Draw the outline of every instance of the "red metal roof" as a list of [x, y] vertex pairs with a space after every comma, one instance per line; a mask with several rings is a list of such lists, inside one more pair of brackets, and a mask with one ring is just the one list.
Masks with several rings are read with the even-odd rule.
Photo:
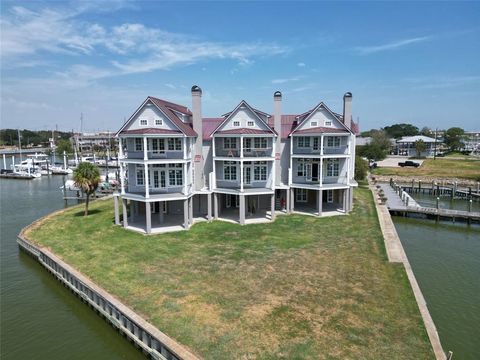
[[256, 129], [246, 128], [240, 128], [236, 129], [232, 129], [228, 130], [218, 131], [217, 134], [264, 134], [271, 135], [272, 133], [271, 131], [265, 130]]
[[182, 132], [181, 131], [165, 129], [155, 128], [140, 128], [142, 129], [126, 130], [125, 130], [120, 133], [124, 135], [129, 135], [129, 134], [133, 135], [144, 134], [182, 134]]
[[224, 118], [203, 118], [202, 121], [203, 136], [203, 140], [210, 140], [211, 136], [211, 135], [216, 128], [223, 122]]
[[295, 131], [295, 134], [302, 134], [309, 133], [307, 134], [316, 133], [348, 133], [348, 130], [344, 129], [340, 129], [325, 127], [310, 127], [312, 128], [303, 129]]
[[163, 100], [152, 97], [149, 97], [150, 100], [165, 113], [170, 120], [187, 136], [196, 137], [197, 133], [193, 129], [190, 123], [184, 123], [172, 110], [172, 109], [180, 112], [187, 115], [193, 114], [186, 107], [176, 104], [171, 103]]

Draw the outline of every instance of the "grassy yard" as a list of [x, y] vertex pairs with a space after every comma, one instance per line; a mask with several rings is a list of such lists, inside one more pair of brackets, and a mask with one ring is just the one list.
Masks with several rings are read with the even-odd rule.
[[378, 168], [373, 170], [373, 174], [384, 175], [409, 176], [426, 176], [442, 178], [453, 178], [466, 179], [480, 181], [480, 160], [467, 159], [463, 160], [459, 159], [439, 158], [435, 160], [427, 158], [419, 168], [408, 167], [400, 168], [402, 167], [394, 168]]
[[92, 214], [84, 219], [82, 208], [76, 207], [46, 220], [43, 224], [27, 233], [28, 238], [50, 249], [131, 307], [163, 331], [206, 359], [434, 359], [433, 353], [405, 273], [401, 264], [388, 264], [371, 194], [365, 187], [355, 191], [355, 208], [352, 215], [322, 218], [295, 215], [278, 217], [274, 223], [242, 226], [224, 222], [199, 223], [189, 231], [152, 236], [143, 236], [113, 225], [113, 204], [109, 201], [97, 201], [92, 204]]

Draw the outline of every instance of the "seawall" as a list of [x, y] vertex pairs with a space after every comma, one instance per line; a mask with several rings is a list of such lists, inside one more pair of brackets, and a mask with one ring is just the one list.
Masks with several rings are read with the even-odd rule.
[[426, 302], [416, 279], [395, 227], [389, 211], [386, 205], [380, 205], [378, 202], [378, 196], [373, 185], [371, 183], [369, 186], [373, 196], [382, 233], [384, 238], [385, 246], [389, 262], [398, 263], [402, 263], [404, 267], [413, 292], [425, 326], [436, 360], [446, 360], [446, 355], [442, 347], [436, 327], [430, 314]]
[[200, 358], [152, 325], [136, 313], [68, 264], [63, 261], [50, 251], [31, 243], [24, 235], [25, 228], [17, 237], [17, 242], [20, 248], [34, 258], [64, 285], [99, 314], [116, 329], [142, 350], [145, 354], [153, 359], [162, 360], [199, 360]]

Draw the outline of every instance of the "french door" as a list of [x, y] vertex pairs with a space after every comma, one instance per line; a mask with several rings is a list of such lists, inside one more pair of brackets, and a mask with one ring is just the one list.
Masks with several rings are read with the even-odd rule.
[[152, 182], [152, 186], [154, 189], [158, 189], [165, 188], [166, 186], [166, 171], [164, 170], [154, 169], [152, 172], [152, 178], [153, 176]]
[[251, 168], [252, 167], [248, 166], [244, 168], [244, 184], [249, 185], [251, 184]]

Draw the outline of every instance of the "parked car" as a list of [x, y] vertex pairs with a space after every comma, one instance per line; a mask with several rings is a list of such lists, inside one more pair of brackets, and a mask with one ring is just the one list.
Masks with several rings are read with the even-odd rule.
[[416, 162], [408, 160], [404, 162], [400, 162], [399, 161], [398, 166], [402, 167], [411, 166], [409, 167], [414, 167], [416, 168], [420, 166], [420, 164]]

